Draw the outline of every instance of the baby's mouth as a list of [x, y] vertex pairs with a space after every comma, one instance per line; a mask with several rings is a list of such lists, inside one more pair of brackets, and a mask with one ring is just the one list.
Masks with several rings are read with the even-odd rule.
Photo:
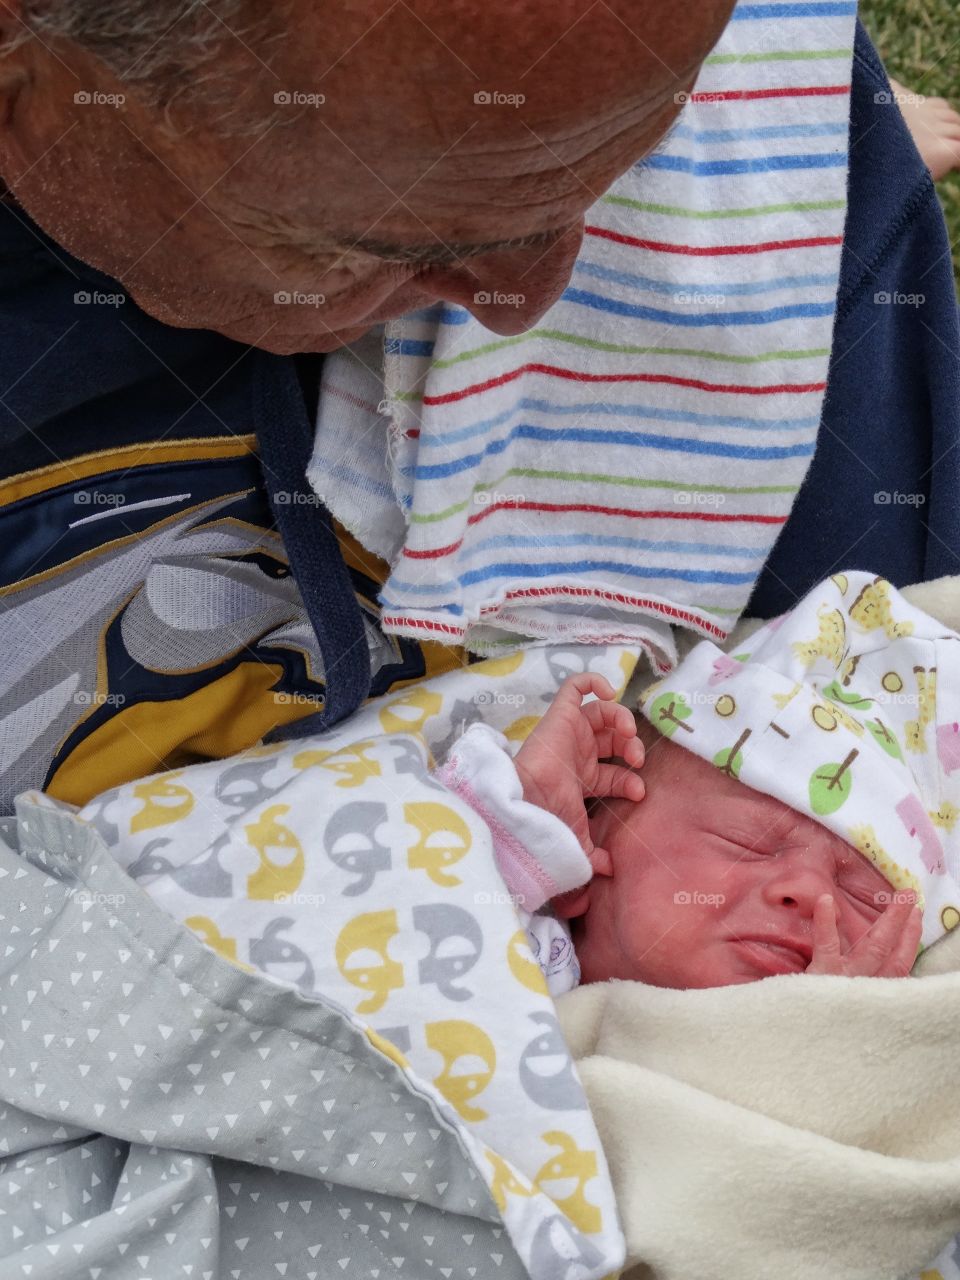
[[735, 944], [743, 950], [755, 964], [769, 974], [799, 973], [805, 970], [810, 959], [798, 949], [790, 945], [778, 943], [763, 939], [737, 939]]

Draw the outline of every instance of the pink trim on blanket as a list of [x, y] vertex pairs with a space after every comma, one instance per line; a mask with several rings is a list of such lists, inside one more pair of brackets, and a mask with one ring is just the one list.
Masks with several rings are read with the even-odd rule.
[[492, 833], [494, 853], [498, 868], [511, 894], [516, 895], [518, 906], [531, 913], [560, 893], [560, 888], [541, 864], [497, 817], [488, 811], [471, 787], [458, 773], [455, 760], [451, 760], [438, 774], [439, 780], [469, 805], [487, 825]]

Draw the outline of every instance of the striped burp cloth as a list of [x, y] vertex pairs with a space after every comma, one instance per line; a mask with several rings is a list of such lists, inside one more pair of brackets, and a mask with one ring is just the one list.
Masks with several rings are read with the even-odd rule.
[[394, 566], [382, 598], [386, 631], [459, 642], [481, 652], [526, 636], [548, 641], [639, 642], [662, 669], [676, 660], [670, 623], [722, 641], [741, 612], [790, 509], [813, 455], [827, 376], [845, 214], [850, 82], [856, 3], [814, 0], [809, 3], [740, 3], [666, 142], [620, 179], [588, 213], [586, 235], [570, 286], [535, 329], [519, 337], [497, 338], [460, 306], [440, 305], [387, 324], [382, 360], [379, 333], [327, 358], [311, 483], [354, 534]]

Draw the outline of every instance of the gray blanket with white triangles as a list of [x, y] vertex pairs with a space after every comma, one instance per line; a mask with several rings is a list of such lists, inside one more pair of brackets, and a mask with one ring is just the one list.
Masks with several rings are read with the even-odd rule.
[[36, 830], [5, 821], [0, 856], [0, 1280], [325, 1280], [329, 1277], [520, 1277], [524, 1275], [495, 1206], [455, 1132], [337, 1009], [226, 964], [159, 910], [107, 857], [93, 831], [51, 812]]

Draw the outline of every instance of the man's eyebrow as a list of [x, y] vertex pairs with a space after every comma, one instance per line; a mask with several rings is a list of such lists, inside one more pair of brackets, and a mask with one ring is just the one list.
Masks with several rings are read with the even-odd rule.
[[344, 238], [341, 242], [341, 247], [352, 252], [360, 252], [386, 260], [417, 265], [452, 265], [460, 261], [490, 253], [537, 247], [548, 247], [563, 236], [568, 228], [535, 233], [516, 239], [481, 243], [447, 243], [437, 240], [430, 244], [412, 245], [403, 245], [368, 237], [364, 237], [351, 242]]

